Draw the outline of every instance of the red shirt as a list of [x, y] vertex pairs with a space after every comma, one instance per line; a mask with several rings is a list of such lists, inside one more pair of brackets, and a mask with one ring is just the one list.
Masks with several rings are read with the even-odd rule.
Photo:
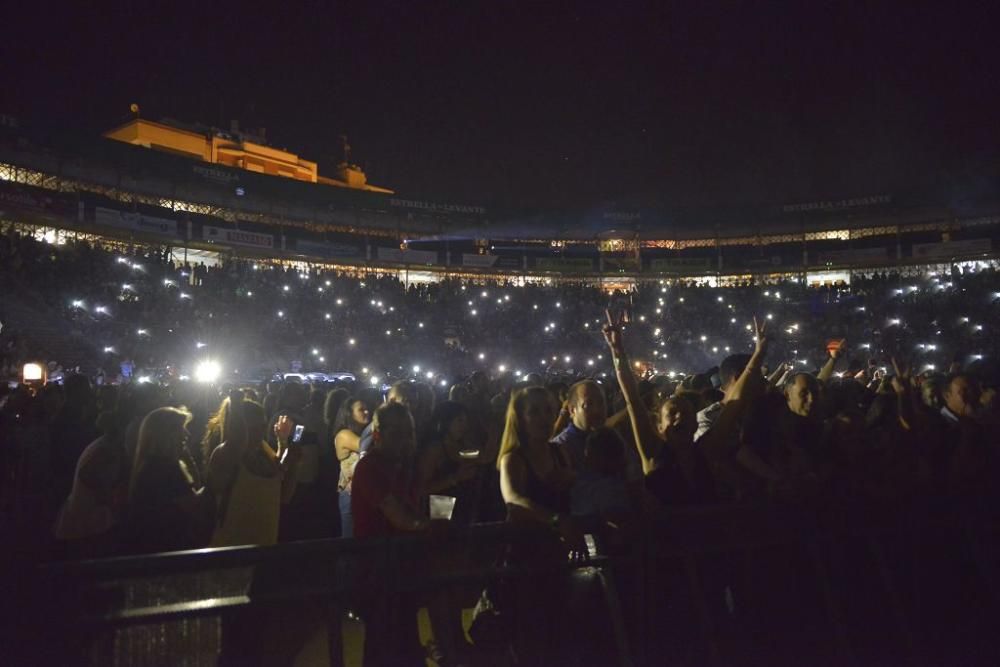
[[353, 516], [355, 538], [362, 538], [389, 535], [401, 532], [391, 526], [379, 507], [388, 495], [394, 495], [400, 501], [416, 505], [407, 476], [376, 450], [362, 457], [355, 468], [351, 494], [351, 509]]

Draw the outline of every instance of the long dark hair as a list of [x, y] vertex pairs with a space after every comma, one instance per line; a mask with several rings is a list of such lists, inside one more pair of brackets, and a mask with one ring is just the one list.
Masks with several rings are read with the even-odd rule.
[[338, 410], [332, 426], [331, 431], [334, 437], [343, 429], [348, 429], [358, 435], [362, 433], [365, 427], [357, 424], [352, 415], [353, 407], [357, 402], [366, 403], [359, 395], [352, 395], [343, 400]]
[[325, 399], [324, 404], [323, 416], [325, 427], [324, 447], [321, 448], [321, 452], [332, 451], [327, 446], [331, 447], [334, 439], [339, 429], [336, 429], [337, 419], [339, 415], [340, 409], [349, 395], [348, 389], [342, 387], [338, 387], [328, 393]]
[[447, 435], [451, 425], [455, 420], [463, 416], [468, 416], [469, 412], [467, 408], [462, 404], [456, 401], [444, 401], [437, 406], [432, 415], [430, 421], [430, 427], [427, 434], [427, 442], [443, 442]]

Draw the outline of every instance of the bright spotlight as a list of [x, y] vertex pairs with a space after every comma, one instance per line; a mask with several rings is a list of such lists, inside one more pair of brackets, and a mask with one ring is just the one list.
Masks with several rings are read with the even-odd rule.
[[23, 365], [22, 374], [23, 382], [39, 382], [43, 380], [44, 376], [44, 369], [40, 364], [34, 363], [27, 363]]
[[218, 362], [210, 360], [206, 360], [199, 363], [195, 368], [194, 377], [198, 382], [209, 383], [215, 382], [221, 374], [221, 368]]

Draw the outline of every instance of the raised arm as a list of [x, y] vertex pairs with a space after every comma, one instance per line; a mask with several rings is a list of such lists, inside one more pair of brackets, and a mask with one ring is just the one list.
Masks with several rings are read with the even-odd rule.
[[[709, 459], [727, 466], [729, 445], [737, 438], [740, 420], [748, 405], [748, 401], [758, 394], [763, 387], [761, 368], [767, 353], [769, 339], [765, 322], [759, 323], [754, 317], [755, 349], [743, 371], [734, 383], [727, 389], [723, 407], [714, 425], [699, 441]], [[778, 476], [769, 465], [765, 462], [750, 448], [739, 446], [736, 452], [736, 460], [752, 472], [765, 479], [774, 479]]]
[[769, 385], [774, 386], [779, 386], [781, 379], [786, 376], [789, 364], [785, 362], [781, 362], [769, 376], [767, 380]]
[[914, 429], [916, 417], [921, 412], [915, 407], [916, 399], [912, 389], [912, 384], [909, 366], [899, 364], [893, 356], [892, 361], [894, 375], [890, 380], [897, 397], [898, 411], [898, 420], [901, 427], [908, 431]]
[[829, 350], [829, 358], [826, 363], [821, 369], [817, 375], [817, 380], [821, 383], [825, 383], [832, 377], [836, 363], [842, 353], [844, 344], [847, 341], [841, 340], [838, 348]]
[[655, 469], [654, 459], [659, 452], [661, 444], [652, 424], [647, 408], [641, 398], [637, 381], [629, 363], [624, 347], [622, 324], [621, 320], [614, 317], [610, 311], [606, 311], [607, 323], [602, 330], [610, 350], [618, 381], [623, 394], [637, 449], [643, 468], [644, 474], [648, 474]]

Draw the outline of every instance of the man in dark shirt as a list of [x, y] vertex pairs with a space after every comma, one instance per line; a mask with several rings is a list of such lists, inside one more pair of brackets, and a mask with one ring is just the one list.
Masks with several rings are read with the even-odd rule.
[[599, 427], [603, 426], [607, 415], [607, 407], [605, 398], [600, 386], [592, 380], [584, 380], [571, 386], [568, 393], [567, 407], [571, 421], [566, 428], [552, 439], [553, 443], [557, 444], [574, 471], [579, 471], [583, 468], [585, 443], [588, 433]]

